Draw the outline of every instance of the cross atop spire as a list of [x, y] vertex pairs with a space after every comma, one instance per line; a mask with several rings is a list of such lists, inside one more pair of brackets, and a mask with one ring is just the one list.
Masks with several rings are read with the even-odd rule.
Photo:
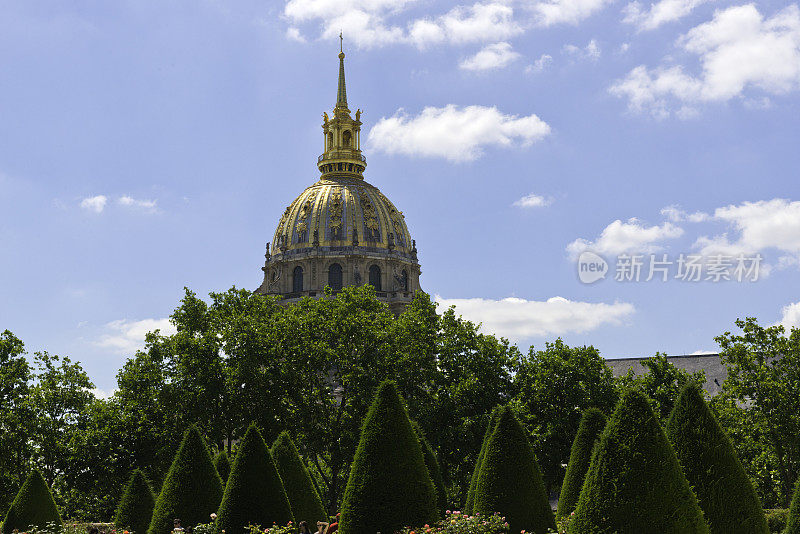
[[343, 52], [343, 36], [341, 31], [340, 34], [340, 53], [338, 57], [340, 61], [339, 68], [337, 99], [336, 107], [347, 109], [347, 102], [345, 80], [344, 61], [345, 55]]

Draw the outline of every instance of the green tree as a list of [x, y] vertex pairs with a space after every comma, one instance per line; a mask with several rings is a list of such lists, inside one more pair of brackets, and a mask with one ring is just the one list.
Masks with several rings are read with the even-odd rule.
[[295, 518], [298, 522], [305, 521], [310, 525], [315, 525], [317, 521], [325, 521], [328, 517], [321, 500], [314, 486], [308, 471], [295, 446], [288, 432], [284, 431], [278, 437], [271, 448], [271, 452], [285, 489]]
[[26, 399], [29, 393], [29, 383], [33, 377], [25, 356], [24, 343], [10, 331], [6, 330], [0, 334], [0, 510], [6, 510], [13, 499], [16, 491], [23, 481], [28, 467], [28, 459], [30, 455], [29, 443], [27, 439], [30, 433], [31, 414]]
[[662, 424], [666, 422], [683, 387], [689, 382], [700, 384], [705, 384], [705, 375], [703, 370], [691, 373], [677, 367], [669, 361], [665, 353], [657, 352], [654, 357], [641, 360], [641, 364], [648, 371], [644, 374], [636, 375], [631, 368], [627, 374], [619, 378], [619, 387], [623, 389], [635, 388], [641, 391], [649, 400], [656, 414], [660, 419]]
[[115, 514], [114, 523], [119, 530], [128, 529], [135, 534], [146, 534], [152, 517], [155, 504], [155, 496], [151, 487], [141, 470], [135, 469], [125, 489]]
[[72, 439], [78, 431], [81, 418], [88, 406], [95, 400], [91, 390], [94, 386], [78, 362], [73, 362], [67, 357], [61, 357], [38, 351], [34, 356], [36, 371], [28, 399], [35, 420], [31, 437], [36, 446], [34, 462], [50, 484], [56, 483], [59, 475], [67, 471], [70, 454], [69, 445]]
[[194, 526], [201, 523], [208, 523], [209, 515], [218, 509], [222, 496], [223, 489], [221, 480], [215, 468], [205, 441], [194, 424], [186, 432], [165, 479], [156, 501], [152, 519], [147, 534], [169, 534], [172, 530], [174, 518], [180, 519], [185, 526]]
[[341, 511], [340, 531], [344, 534], [373, 534], [377, 532], [393, 533], [405, 525], [420, 525], [434, 522], [437, 518], [435, 490], [423, 458], [423, 454], [405, 408], [394, 383], [387, 381], [380, 386], [363, 424], [359, 445], [353, 461]]
[[708, 534], [708, 529], [698, 505], [673, 451], [647, 398], [638, 390], [628, 390], [623, 394], [594, 451], [591, 462], [569, 530], [571, 534]]
[[424, 460], [435, 489], [437, 506], [440, 515], [444, 514], [448, 505], [448, 499], [445, 486], [437, 458], [423, 431], [417, 422], [413, 421], [412, 425], [423, 453]]
[[276, 523], [282, 525], [294, 520], [291, 506], [274, 461], [258, 429], [253, 423], [248, 429], [239, 446], [225, 490], [215, 526], [217, 531], [240, 534], [247, 530], [248, 525], [259, 525], [270, 526]]
[[492, 411], [485, 431], [483, 440], [480, 451], [477, 457], [465, 502], [464, 511], [468, 514], [472, 514], [472, 510], [474, 502], [474, 495], [481, 467], [485, 454], [486, 446], [496, 423], [501, 410], [501, 406], [497, 406]]
[[529, 432], [536, 456], [540, 463], [546, 486], [550, 492], [561, 485], [573, 441], [583, 413], [588, 408], [595, 407], [610, 414], [618, 397], [614, 376], [596, 348], [590, 346], [569, 347], [560, 339], [552, 343], [547, 343], [544, 350], [537, 351], [531, 348], [527, 357], [523, 360], [515, 377], [516, 393], [514, 404], [524, 425]]
[[742, 330], [740, 334], [725, 333], [715, 338], [720, 347], [720, 356], [728, 371], [728, 375], [723, 386], [723, 395], [741, 405], [746, 405], [753, 425], [751, 432], [752, 439], [761, 441], [774, 463], [777, 476], [777, 504], [784, 506], [789, 501], [800, 463], [800, 442], [797, 438], [800, 433], [800, 329], [793, 328], [790, 336], [786, 338], [783, 326], [761, 327], [754, 317], [736, 321], [736, 326]]
[[224, 486], [227, 482], [230, 472], [231, 467], [229, 459], [226, 451], [222, 450], [216, 456], [214, 460], [215, 467], [221, 478]]
[[578, 431], [572, 446], [566, 473], [561, 489], [556, 516], [559, 520], [568, 516], [576, 507], [590, 463], [593, 450], [601, 435], [606, 423], [606, 417], [601, 411], [595, 408], [590, 408], [585, 411], [581, 420]]
[[555, 523], [537, 462], [527, 434], [510, 407], [505, 407], [499, 412], [497, 422], [487, 443], [476, 486], [473, 507], [473, 512], [485, 515], [497, 512], [504, 516], [509, 524], [510, 533], [523, 530], [537, 534], [545, 534], [550, 529], [555, 529]]
[[57, 529], [63, 525], [51, 492], [42, 476], [38, 471], [34, 470], [29, 475], [25, 481], [7, 513], [2, 525], [2, 534], [10, 534], [15, 530], [23, 532], [31, 527], [42, 529], [53, 527]]
[[672, 445], [686, 477], [692, 487], [706, 518], [711, 534], [726, 534], [733, 532], [744, 534], [769, 534], [763, 510], [755, 491], [738, 458], [729, 439], [706, 404], [699, 386], [690, 382], [685, 386], [676, 403], [666, 427], [666, 434]]
[[[462, 503], [466, 499], [474, 466], [479, 453], [490, 413], [496, 406], [508, 403], [515, 394], [513, 374], [518, 367], [521, 356], [516, 346], [511, 345], [508, 340], [480, 333], [479, 326], [454, 314], [456, 310], [452, 307], [440, 314], [436, 337], [436, 349], [433, 360], [435, 370], [434, 381], [430, 386], [432, 399], [422, 410], [411, 410], [412, 417], [420, 423], [435, 450], [445, 481], [448, 485], [448, 495], [453, 502]], [[419, 296], [420, 305], [434, 309], [427, 296]], [[400, 331], [394, 337], [402, 343], [410, 335]]]

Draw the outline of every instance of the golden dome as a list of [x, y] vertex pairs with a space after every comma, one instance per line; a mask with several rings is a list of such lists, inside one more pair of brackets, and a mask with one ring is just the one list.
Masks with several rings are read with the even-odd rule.
[[415, 247], [407, 228], [403, 215], [379, 189], [361, 179], [343, 177], [329, 178], [324, 177], [300, 194], [286, 209], [280, 220], [272, 242], [272, 249], [275, 259], [319, 248], [323, 251], [345, 251], [345, 247], [358, 247], [364, 252], [389, 252], [415, 260]]
[[379, 189], [363, 180], [367, 162], [361, 151], [361, 110], [357, 109], [352, 118], [347, 103], [344, 72], [344, 53], [340, 51], [337, 101], [331, 116], [324, 112], [322, 127], [324, 152], [316, 161], [320, 173], [318, 181], [303, 191], [285, 210], [265, 254], [264, 279], [257, 293], [281, 295], [284, 302], [291, 303], [302, 297], [321, 297], [327, 287], [336, 292], [345, 287], [369, 284], [375, 288], [377, 298], [383, 301], [396, 313], [400, 313], [420, 289], [419, 280], [421, 272], [415, 243], [411, 238], [403, 215]]

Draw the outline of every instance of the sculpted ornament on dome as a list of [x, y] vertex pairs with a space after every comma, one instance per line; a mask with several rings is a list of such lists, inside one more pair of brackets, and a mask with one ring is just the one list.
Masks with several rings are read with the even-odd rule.
[[330, 224], [331, 228], [341, 228], [342, 222], [343, 205], [341, 192], [339, 188], [332, 190], [329, 208], [330, 216]]

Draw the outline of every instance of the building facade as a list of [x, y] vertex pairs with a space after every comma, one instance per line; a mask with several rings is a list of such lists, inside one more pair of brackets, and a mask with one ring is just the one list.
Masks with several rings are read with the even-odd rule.
[[265, 256], [263, 283], [255, 292], [270, 295], [280, 295], [289, 303], [305, 296], [321, 297], [327, 285], [336, 293], [346, 286], [373, 285], [379, 298], [398, 314], [412, 299], [419, 286], [420, 267], [417, 256], [416, 244], [409, 233], [404, 216], [379, 189], [365, 181], [366, 160], [361, 151], [361, 109], [357, 110], [353, 117], [347, 103], [344, 64], [345, 54], [340, 51], [337, 99], [332, 115], [323, 112], [323, 153], [318, 157], [317, 166], [320, 173], [318, 180], [302, 192], [284, 211]]

